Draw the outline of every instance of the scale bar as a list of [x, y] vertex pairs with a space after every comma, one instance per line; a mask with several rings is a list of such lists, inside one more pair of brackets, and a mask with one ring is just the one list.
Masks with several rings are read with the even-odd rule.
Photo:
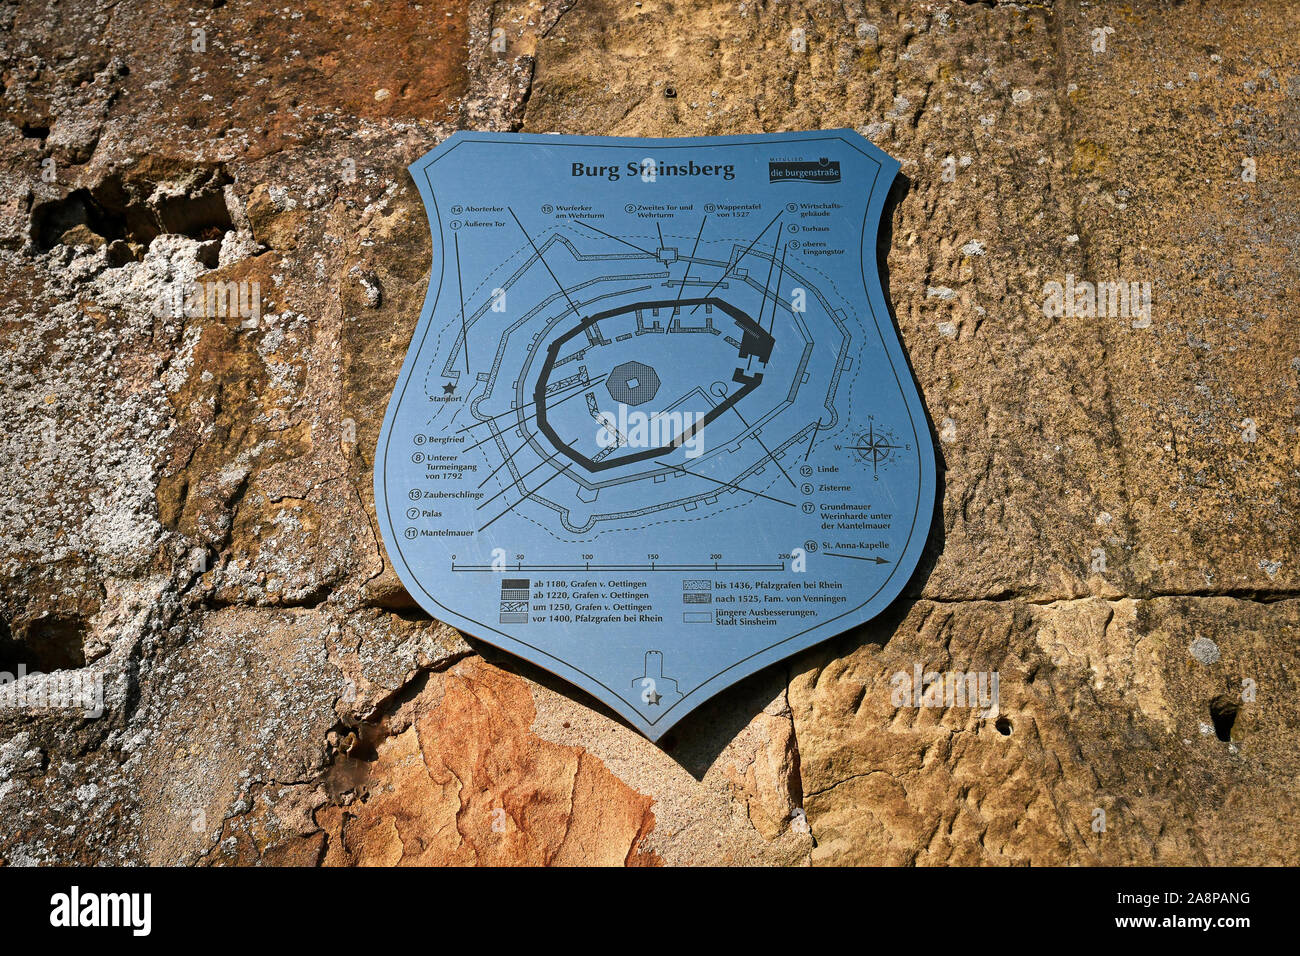
[[517, 563], [495, 568], [491, 564], [482, 565], [460, 564], [453, 562], [450, 568], [456, 572], [553, 571], [745, 571], [786, 571], [785, 563], [767, 565], [715, 564], [588, 564], [529, 564]]

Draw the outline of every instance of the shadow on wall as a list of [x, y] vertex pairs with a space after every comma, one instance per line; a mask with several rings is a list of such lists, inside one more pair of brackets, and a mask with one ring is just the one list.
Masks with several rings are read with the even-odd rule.
[[915, 373], [895, 312], [890, 287], [888, 256], [892, 246], [894, 213], [911, 188], [911, 180], [900, 172], [891, 186], [882, 215], [876, 250], [878, 270], [894, 333], [903, 345], [903, 352], [913, 385], [920, 396], [926, 426], [929, 430], [936, 459], [936, 491], [930, 528], [925, 549], [899, 601], [919, 598], [927, 581], [944, 549], [946, 540], [943, 505], [946, 495], [946, 465], [941, 442], [925, 401], [925, 393]]
[[[177, 234], [200, 240], [216, 239], [234, 227], [223, 189], [231, 180], [221, 165], [188, 167], [160, 160], [125, 173], [115, 171], [90, 188], [78, 189], [58, 199], [38, 203], [32, 208], [30, 234], [37, 249], [44, 252], [59, 244], [101, 244], [122, 241], [136, 257], [159, 234]], [[204, 264], [215, 268], [216, 261]]]
[[80, 618], [48, 615], [12, 626], [5, 618], [0, 618], [0, 671], [16, 675], [19, 665], [24, 665], [28, 673], [39, 671], [43, 673], [80, 668], [86, 664], [84, 644], [86, 625]]

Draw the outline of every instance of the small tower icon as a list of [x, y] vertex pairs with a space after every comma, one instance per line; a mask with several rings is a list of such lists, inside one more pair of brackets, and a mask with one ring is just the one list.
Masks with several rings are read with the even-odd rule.
[[633, 688], [639, 691], [642, 705], [647, 708], [665, 709], [683, 698], [676, 680], [664, 676], [662, 651], [650, 650], [645, 653], [643, 674], [633, 679], [631, 683]]

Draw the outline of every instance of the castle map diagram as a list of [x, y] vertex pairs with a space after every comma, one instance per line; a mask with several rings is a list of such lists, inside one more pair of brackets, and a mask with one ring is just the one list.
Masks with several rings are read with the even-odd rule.
[[410, 167], [428, 212], [435, 250], [428, 295], [390, 403], [376, 452], [376, 505], [388, 555], [409, 593], [433, 616], [548, 670], [590, 693], [653, 741], [712, 695], [752, 672], [874, 617], [899, 594], [920, 559], [934, 506], [935, 462], [927, 419], [888, 311], [876, 266], [876, 232], [898, 164], [857, 133], [841, 131], [664, 140], [459, 132]]

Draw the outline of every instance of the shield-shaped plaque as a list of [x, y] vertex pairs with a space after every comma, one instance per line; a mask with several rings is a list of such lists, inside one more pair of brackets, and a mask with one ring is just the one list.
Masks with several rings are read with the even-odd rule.
[[924, 411], [889, 314], [876, 266], [876, 233], [898, 163], [851, 130], [690, 139], [638, 139], [459, 132], [410, 167], [430, 217], [434, 258], [427, 298], [387, 411], [376, 454], [376, 508], [389, 555], [406, 589], [431, 615], [545, 668], [595, 696], [653, 740], [695, 708], [747, 674], [873, 618], [899, 594], [920, 559], [935, 495], [935, 460]]

